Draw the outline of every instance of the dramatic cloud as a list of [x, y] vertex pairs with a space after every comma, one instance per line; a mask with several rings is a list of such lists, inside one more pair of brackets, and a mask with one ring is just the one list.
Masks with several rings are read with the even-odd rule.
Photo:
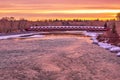
[[[20, 17], [29, 18], [33, 19], [34, 16], [34, 19], [53, 18], [71, 18], [71, 17], [74, 18], [79, 17], [79, 18], [83, 16], [83, 13], [85, 18], [112, 18], [110, 19], [115, 18], [115, 14], [119, 12], [120, 12], [120, 0], [89, 0], [2, 0], [0, 4], [0, 17], [7, 16], [14, 16], [20, 18]], [[27, 15], [30, 14], [29, 16]], [[58, 14], [60, 15], [55, 15]], [[93, 16], [94, 15], [96, 16]]]

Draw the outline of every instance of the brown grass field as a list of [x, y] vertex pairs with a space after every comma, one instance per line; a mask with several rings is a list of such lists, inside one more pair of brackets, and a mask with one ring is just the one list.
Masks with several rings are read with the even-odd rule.
[[115, 56], [115, 54], [108, 51], [96, 45], [92, 44], [89, 38], [90, 37], [85, 37], [69, 35], [49, 35], [42, 38], [34, 38], [18, 39], [0, 40], [0, 80], [120, 80], [120, 58]]

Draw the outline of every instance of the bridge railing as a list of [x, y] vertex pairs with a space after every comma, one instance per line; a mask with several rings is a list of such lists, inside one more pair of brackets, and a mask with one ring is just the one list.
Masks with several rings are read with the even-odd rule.
[[25, 30], [30, 31], [71, 31], [75, 30], [78, 31], [82, 30], [89, 31], [106, 31], [109, 29], [101, 26], [32, 26], [28, 28]]

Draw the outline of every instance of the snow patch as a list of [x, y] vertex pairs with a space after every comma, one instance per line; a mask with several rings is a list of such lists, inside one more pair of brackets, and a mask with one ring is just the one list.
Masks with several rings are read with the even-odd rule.
[[108, 49], [112, 48], [114, 46], [112, 45], [107, 43], [99, 42], [98, 45], [103, 48]]
[[96, 32], [98, 33], [94, 32], [91, 32], [83, 31], [83, 34], [87, 36], [94, 37], [96, 37], [100, 34], [104, 34], [101, 32]]
[[120, 53], [119, 51], [116, 55], [119, 57], [120, 57]]
[[[35, 34], [37, 34], [37, 33], [27, 33], [27, 34], [7, 35], [7, 36], [0, 36], [0, 40], [4, 39], [19, 38], [23, 36], [28, 36], [28, 35], [31, 35], [32, 36], [33, 35], [33, 37], [38, 37], [39, 36], [39, 37], [43, 37], [43, 35], [38, 35], [36, 36]], [[34, 36], [35, 35], [35, 36]]]
[[42, 35], [34, 35], [32, 36], [28, 37], [30, 38], [40, 38], [44, 36]]
[[111, 48], [110, 51], [113, 52], [120, 52], [120, 47], [117, 47], [115, 46]]
[[83, 34], [87, 36], [90, 36], [92, 41], [94, 41], [91, 43], [96, 44], [101, 47], [110, 51], [111, 52], [117, 53], [116, 52], [118, 53], [116, 54], [119, 58], [120, 56], [120, 47], [115, 46], [110, 44], [106, 42], [100, 42], [97, 40], [97, 36], [100, 34], [104, 34], [103, 33], [99, 33], [91, 32], [84, 31]]

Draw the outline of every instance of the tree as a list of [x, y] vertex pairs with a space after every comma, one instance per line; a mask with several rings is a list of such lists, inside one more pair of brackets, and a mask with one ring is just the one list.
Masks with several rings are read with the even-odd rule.
[[15, 22], [15, 18], [14, 17], [10, 17], [9, 19], [10, 25], [10, 30], [8, 31], [12, 32], [13, 30], [13, 29]]
[[112, 28], [112, 33], [116, 33], [116, 24], [114, 22]]
[[117, 13], [116, 17], [118, 21], [119, 20], [120, 22], [120, 13]]
[[23, 18], [22, 17], [19, 21], [18, 19], [18, 30], [23, 31], [24, 31], [25, 26], [26, 27], [27, 22], [28, 21]]
[[105, 28], [107, 28], [107, 22], [105, 22], [104, 27]]
[[1, 32], [6, 33], [10, 32], [9, 31], [9, 26], [8, 28], [9, 24], [8, 26], [9, 20], [9, 18], [7, 17], [2, 17], [4, 18], [0, 19], [1, 25]]

